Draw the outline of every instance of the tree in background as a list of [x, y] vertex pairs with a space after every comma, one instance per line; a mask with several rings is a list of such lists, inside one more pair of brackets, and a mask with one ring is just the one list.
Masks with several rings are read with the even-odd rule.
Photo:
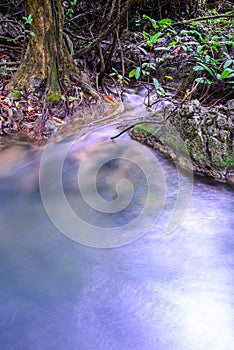
[[55, 101], [59, 99], [62, 90], [69, 87], [72, 79], [76, 78], [78, 85], [98, 99], [98, 94], [85, 80], [74, 63], [71, 55], [65, 43], [63, 34], [64, 18], [64, 14], [61, 0], [27, 0], [27, 10], [28, 16], [26, 19], [26, 23], [30, 24], [30, 36], [25, 54], [19, 67], [14, 77], [6, 87], [10, 90], [15, 90], [40, 93], [41, 95], [46, 94], [48, 101]]

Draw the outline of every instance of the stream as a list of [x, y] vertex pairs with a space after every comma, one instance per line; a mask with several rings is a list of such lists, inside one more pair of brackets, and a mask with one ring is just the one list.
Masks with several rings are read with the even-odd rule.
[[[108, 125], [97, 125], [81, 135], [64, 136], [57, 142], [51, 141], [42, 149], [23, 140], [15, 140], [1, 149], [0, 188], [0, 221], [1, 227], [0, 246], [0, 350], [222, 350], [232, 350], [234, 342], [234, 206], [233, 188], [183, 171], [157, 153], [131, 139], [126, 133], [113, 141], [109, 138], [119, 132], [119, 121]], [[121, 120], [143, 114], [142, 100], [138, 95], [131, 94]]]

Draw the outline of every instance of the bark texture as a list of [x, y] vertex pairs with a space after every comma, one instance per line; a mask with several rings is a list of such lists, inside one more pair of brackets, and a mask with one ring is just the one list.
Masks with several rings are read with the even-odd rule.
[[[45, 93], [52, 100], [57, 98], [65, 86], [69, 87], [71, 77], [79, 76], [78, 68], [76, 67], [65, 43], [63, 35], [63, 31], [64, 15], [61, 0], [27, 0], [27, 6], [28, 14], [32, 15], [32, 22], [30, 26], [30, 31], [35, 34], [29, 36], [30, 37], [24, 57], [18, 70], [14, 77], [7, 87], [10, 90], [24, 90], [28, 93], [37, 91], [43, 95]], [[91, 87], [89, 92], [94, 93]], [[88, 83], [86, 87], [89, 90]]]

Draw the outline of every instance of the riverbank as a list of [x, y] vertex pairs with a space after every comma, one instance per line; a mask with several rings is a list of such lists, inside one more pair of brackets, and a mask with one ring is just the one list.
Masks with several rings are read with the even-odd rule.
[[[211, 177], [219, 181], [234, 184], [234, 100], [227, 101], [226, 105], [222, 105], [208, 109], [202, 106], [196, 99], [183, 105], [180, 110], [174, 111], [172, 102], [166, 105], [166, 106], [153, 113], [150, 118], [142, 119], [142, 124], [137, 124], [130, 132], [131, 137], [150, 146], [161, 153], [165, 156], [184, 168], [188, 168], [197, 174]], [[146, 124], [143, 123], [146, 119]]]

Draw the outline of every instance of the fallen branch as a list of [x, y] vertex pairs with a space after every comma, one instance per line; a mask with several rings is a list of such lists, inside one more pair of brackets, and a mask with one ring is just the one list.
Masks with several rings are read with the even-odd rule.
[[0, 66], [10, 66], [19, 65], [20, 63], [20, 61], [16, 61], [14, 62], [0, 62]]
[[129, 126], [122, 131], [118, 134], [110, 138], [113, 139], [111, 140], [115, 139], [123, 134], [132, 128], [133, 128], [138, 125], [143, 124], [154, 124], [163, 125], [175, 112], [178, 108], [182, 106], [185, 101], [190, 97], [197, 87], [199, 83], [197, 82], [195, 85], [184, 98], [170, 113], [166, 118], [166, 119], [161, 122], [162, 121], [144, 121], [138, 122]]
[[132, 128], [133, 128], [138, 125], [145, 124], [155, 124], [162, 125], [163, 123], [164, 122], [154, 121], [141, 121], [143, 122], [138, 122], [129, 126], [116, 135], [111, 137], [112, 140], [117, 138]]
[[181, 21], [172, 23], [172, 25], [185, 24], [193, 22], [203, 21], [205, 20], [221, 18], [230, 18], [234, 17], [234, 13], [230, 14], [224, 14], [214, 15], [199, 17], [194, 18], [187, 20], [182, 19]]

